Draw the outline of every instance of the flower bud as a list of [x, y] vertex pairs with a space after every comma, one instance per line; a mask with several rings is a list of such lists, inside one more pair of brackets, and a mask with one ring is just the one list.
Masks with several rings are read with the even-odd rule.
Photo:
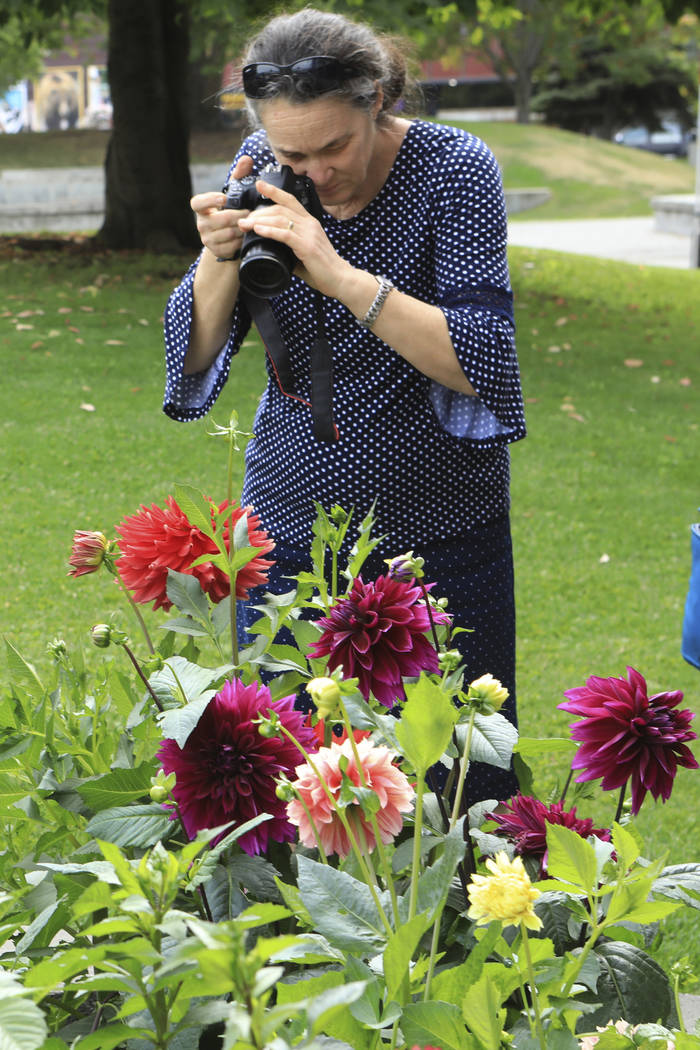
[[509, 696], [509, 691], [496, 679], [488, 672], [472, 682], [469, 687], [468, 699], [475, 701], [481, 706], [486, 706], [492, 711], [498, 711]]
[[62, 638], [56, 637], [47, 645], [47, 652], [57, 660], [63, 659], [67, 654], [67, 648], [66, 643]]
[[71, 555], [69, 559], [69, 574], [75, 577], [96, 572], [102, 564], [108, 551], [109, 545], [108, 540], [102, 532], [97, 531], [77, 530], [74, 535]]
[[175, 773], [166, 774], [164, 769], [160, 768], [156, 776], [151, 778], [151, 787], [149, 791], [150, 798], [153, 802], [160, 803], [167, 801], [175, 785], [176, 779]]
[[388, 575], [393, 579], [400, 582], [410, 583], [413, 579], [421, 579], [423, 576], [424, 559], [418, 556], [414, 556], [413, 551], [408, 552], [392, 559], [385, 559], [385, 562], [388, 566]]
[[289, 780], [283, 776], [277, 781], [275, 791], [276, 797], [280, 800], [286, 803], [293, 801], [297, 797], [295, 789]]
[[111, 628], [109, 624], [96, 624], [91, 631], [91, 636], [93, 644], [99, 648], [105, 648], [109, 647], [111, 640]]
[[264, 738], [272, 738], [279, 735], [280, 719], [276, 711], [270, 711], [270, 718], [262, 716], [255, 721], [260, 735]]
[[318, 716], [321, 720], [338, 714], [341, 698], [341, 692], [338, 683], [330, 677], [320, 677], [311, 680], [305, 687], [316, 707]]
[[451, 672], [455, 670], [459, 667], [462, 660], [462, 656], [458, 649], [451, 649], [439, 654], [438, 659], [440, 672]]

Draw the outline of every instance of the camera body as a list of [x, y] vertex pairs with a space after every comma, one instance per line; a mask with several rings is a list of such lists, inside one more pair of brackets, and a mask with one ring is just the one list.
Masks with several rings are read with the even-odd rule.
[[[270, 238], [262, 237], [250, 230], [243, 238], [239, 276], [242, 288], [258, 298], [270, 298], [279, 294], [289, 286], [293, 270], [296, 264], [296, 257], [288, 246]], [[256, 181], [261, 180], [280, 188], [294, 196], [311, 215], [320, 220], [323, 210], [312, 180], [308, 176], [296, 175], [289, 165], [269, 165], [257, 175], [247, 176], [240, 180], [231, 179], [223, 189], [226, 196], [225, 208], [237, 210], [255, 210], [260, 207], [272, 205], [272, 201], [259, 193], [256, 188]]]

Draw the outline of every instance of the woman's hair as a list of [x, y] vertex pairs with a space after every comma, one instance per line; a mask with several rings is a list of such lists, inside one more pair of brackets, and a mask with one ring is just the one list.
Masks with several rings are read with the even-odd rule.
[[[365, 23], [353, 21], [342, 15], [307, 7], [295, 13], [279, 15], [266, 24], [250, 41], [241, 65], [265, 61], [287, 66], [300, 59], [317, 55], [333, 57], [357, 70], [356, 74], [331, 91], [323, 93], [323, 97], [336, 97], [369, 112], [377, 98], [377, 81], [381, 85], [383, 96], [378, 121], [386, 117], [414, 86], [408, 71], [405, 55], [411, 45], [397, 38], [377, 33]], [[260, 126], [258, 104], [268, 99], [283, 97], [291, 102], [302, 103], [319, 96], [309, 94], [302, 83], [286, 75], [270, 84], [264, 99], [246, 99], [248, 114], [253, 127]]]

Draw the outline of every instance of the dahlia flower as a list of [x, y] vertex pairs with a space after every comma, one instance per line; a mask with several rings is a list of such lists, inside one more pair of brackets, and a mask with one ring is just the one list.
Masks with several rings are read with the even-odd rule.
[[[367, 701], [371, 692], [382, 704], [390, 708], [405, 697], [402, 681], [403, 676], [418, 677], [422, 671], [438, 673], [438, 655], [425, 633], [430, 629], [429, 614], [420, 588], [384, 575], [366, 584], [360, 576], [354, 580], [350, 594], [331, 607], [329, 615], [317, 621], [324, 630], [319, 640], [311, 645], [313, 658], [328, 657], [328, 669], [342, 668], [344, 678], [357, 678], [360, 691]], [[449, 619], [443, 611], [432, 609], [434, 622], [444, 623]]]
[[276, 780], [279, 775], [291, 773], [300, 757], [300, 750], [285, 736], [262, 736], [255, 721], [261, 716], [275, 715], [306, 751], [316, 750], [315, 737], [303, 714], [294, 709], [294, 695], [273, 702], [268, 688], [255, 682], [247, 686], [239, 679], [232, 679], [212, 699], [182, 748], [172, 739], [163, 740], [157, 755], [166, 774], [175, 773], [176, 781], [172, 793], [187, 834], [193, 838], [200, 829], [217, 827], [232, 822], [238, 826], [264, 812], [273, 817], [244, 834], [237, 842], [250, 855], [266, 852], [270, 840], [283, 843], [294, 839], [294, 830], [286, 816], [284, 804], [276, 796]]
[[585, 686], [566, 691], [567, 702], [558, 705], [560, 709], [582, 716], [582, 720], [572, 725], [572, 738], [581, 742], [571, 768], [584, 771], [576, 778], [579, 782], [602, 778], [601, 785], [604, 790], [613, 790], [631, 781], [632, 814], [638, 813], [647, 792], [665, 801], [670, 797], [677, 766], [696, 769], [698, 765], [686, 742], [698, 736], [688, 728], [694, 714], [689, 710], [675, 711], [683, 696], [681, 691], [664, 692], [648, 697], [645, 679], [635, 669], [627, 667], [628, 679], [589, 677]]
[[[362, 783], [351, 741], [347, 739], [340, 744], [333, 741], [329, 747], [321, 747], [313, 759], [313, 764], [297, 765], [293, 787], [302, 800], [296, 799], [287, 804], [288, 819], [299, 828], [299, 841], [306, 846], [316, 846], [316, 839], [309, 815], [315, 826], [325, 853], [346, 857], [350, 851], [351, 845], [346, 831], [328, 793], [338, 803], [345, 780], [360, 788]], [[382, 842], [389, 843], [403, 827], [403, 814], [411, 810], [414, 793], [405, 774], [393, 763], [394, 754], [387, 747], [374, 745], [367, 738], [356, 742], [365, 785], [380, 799], [376, 819]], [[354, 833], [358, 827], [362, 829], [369, 850], [376, 845], [374, 831], [370, 822], [363, 812], [358, 799], [354, 798], [345, 808], [345, 814]]]
[[528, 796], [516, 795], [504, 804], [506, 811], [489, 813], [489, 817], [499, 825], [496, 834], [506, 837], [514, 846], [516, 853], [523, 856], [531, 856], [540, 860], [542, 874], [546, 873], [546, 857], [547, 853], [546, 830], [548, 824], [561, 825], [571, 829], [584, 838], [594, 836], [604, 841], [610, 841], [610, 831], [606, 829], [595, 829], [590, 818], [579, 818], [576, 814], [576, 807], [565, 811], [561, 803], [546, 805], [535, 798]]
[[68, 574], [74, 577], [97, 572], [105, 560], [109, 547], [108, 540], [101, 531], [75, 530], [73, 539], [71, 555], [69, 559], [70, 570]]
[[474, 874], [467, 890], [471, 904], [467, 914], [479, 925], [485, 925], [494, 920], [500, 921], [507, 925], [518, 925], [522, 922], [528, 929], [539, 930], [543, 924], [533, 911], [533, 903], [541, 894], [531, 883], [520, 857], [510, 860], [505, 852], [501, 851], [493, 858], [488, 858], [485, 863], [492, 875]]
[[[228, 575], [208, 561], [192, 568], [192, 563], [204, 555], [217, 553], [217, 547], [208, 536], [190, 522], [172, 497], [166, 497], [166, 508], [142, 505], [137, 513], [124, 519], [117, 528], [120, 555], [116, 567], [124, 584], [139, 604], [153, 603], [153, 608], [171, 609], [166, 590], [168, 569], [195, 576], [215, 604], [230, 594], [230, 583]], [[247, 598], [250, 588], [266, 582], [268, 570], [273, 561], [257, 555], [238, 571], [236, 582], [236, 598]], [[234, 525], [244, 514], [248, 514], [248, 532], [250, 543], [264, 554], [273, 549], [274, 545], [260, 525], [258, 517], [250, 509], [230, 505]], [[229, 548], [229, 532], [231, 519], [227, 518], [223, 541]], [[228, 505], [226, 500], [217, 509], [222, 512]]]

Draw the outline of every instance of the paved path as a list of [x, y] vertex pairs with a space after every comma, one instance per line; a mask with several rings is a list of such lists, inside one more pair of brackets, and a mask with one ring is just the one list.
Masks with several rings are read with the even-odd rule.
[[637, 218], [586, 219], [570, 220], [514, 220], [509, 223], [509, 244], [518, 246], [542, 248], [645, 265], [681, 268], [690, 268], [690, 236], [660, 232], [654, 229], [654, 217]]

